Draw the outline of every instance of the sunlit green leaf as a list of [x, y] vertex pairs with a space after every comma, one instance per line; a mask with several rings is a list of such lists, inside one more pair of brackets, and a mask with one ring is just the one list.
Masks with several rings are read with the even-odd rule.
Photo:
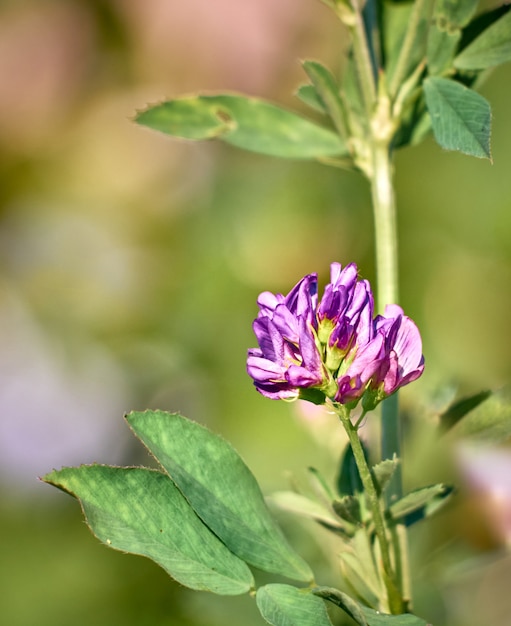
[[448, 150], [457, 150], [472, 156], [491, 159], [490, 139], [491, 125], [491, 112], [489, 103], [479, 94], [456, 81], [438, 77], [429, 77], [424, 82], [424, 91], [428, 110], [430, 114], [433, 129], [436, 140], [444, 148]]
[[270, 513], [256, 480], [241, 458], [229, 443], [204, 427], [179, 415], [157, 411], [131, 412], [126, 418], [131, 428], [166, 470], [201, 519], [226, 545], [232, 552], [250, 564], [265, 571], [277, 573], [295, 580], [308, 581], [312, 580], [312, 573], [308, 565], [290, 546]]
[[246, 564], [231, 552], [227, 548], [198, 517], [168, 476], [160, 472], [141, 468], [118, 468], [96, 465], [52, 471], [42, 479], [79, 499], [88, 523], [93, 533], [109, 547], [150, 558], [164, 568], [171, 576], [182, 584], [193, 589], [210, 591], [218, 594], [235, 595], [248, 592], [254, 585], [252, 575]]
[[451, 436], [456, 437], [468, 437], [473, 438], [490, 443], [502, 443], [511, 439], [511, 387], [507, 386], [490, 395], [483, 401], [480, 402], [461, 419], [456, 424], [451, 430]]
[[507, 13], [485, 30], [455, 58], [454, 63], [456, 68], [464, 70], [479, 70], [498, 65], [506, 62], [511, 61], [511, 13]]
[[391, 505], [389, 511], [393, 519], [411, 518], [406, 520], [408, 525], [430, 515], [443, 505], [452, 493], [452, 488], [444, 484], [436, 484], [411, 491], [400, 499]]
[[311, 159], [328, 156], [339, 156], [347, 154], [346, 146], [337, 134], [298, 115], [263, 100], [239, 95], [204, 95], [183, 97], [150, 107], [136, 116], [136, 121], [141, 124], [173, 136], [188, 139], [205, 139], [218, 138], [228, 143], [244, 149], [278, 157], [301, 159]]
[[273, 626], [332, 626], [324, 602], [308, 589], [299, 589], [292, 586], [281, 584], [271, 584], [258, 588], [256, 596], [256, 603], [261, 614], [266, 621]]

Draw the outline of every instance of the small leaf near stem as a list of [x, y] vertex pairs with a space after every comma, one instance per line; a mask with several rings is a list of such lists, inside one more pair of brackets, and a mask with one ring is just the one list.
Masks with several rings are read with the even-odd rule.
[[375, 531], [379, 544], [387, 596], [385, 603], [392, 614], [399, 614], [406, 611], [406, 603], [401, 594], [394, 569], [391, 562], [390, 550], [381, 502], [375, 483], [365, 456], [361, 441], [356, 427], [351, 422], [349, 411], [344, 405], [337, 405], [337, 413], [347, 433], [359, 473], [370, 508]]

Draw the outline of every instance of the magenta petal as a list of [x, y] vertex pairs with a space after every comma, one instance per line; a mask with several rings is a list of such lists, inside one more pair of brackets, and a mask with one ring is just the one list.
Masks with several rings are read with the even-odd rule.
[[292, 387], [287, 383], [255, 383], [255, 386], [258, 392], [270, 399], [278, 400], [280, 399], [285, 400], [289, 400], [298, 398], [299, 393], [298, 389]]
[[322, 381], [322, 378], [304, 367], [292, 365], [287, 370], [286, 375], [286, 379], [292, 386], [299, 387], [308, 387], [320, 385]]
[[285, 381], [285, 376], [286, 368], [283, 367], [267, 359], [255, 356], [249, 356], [247, 360], [247, 371], [254, 380], [259, 382], [278, 381]]

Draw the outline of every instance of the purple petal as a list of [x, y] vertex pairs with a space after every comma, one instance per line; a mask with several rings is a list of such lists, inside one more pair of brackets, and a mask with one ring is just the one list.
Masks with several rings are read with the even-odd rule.
[[322, 382], [322, 377], [315, 374], [304, 367], [295, 365], [291, 365], [287, 370], [286, 375], [286, 380], [292, 385], [296, 387], [308, 387], [320, 385]]
[[255, 356], [249, 356], [247, 359], [247, 372], [256, 382], [266, 382], [285, 381], [286, 368], [279, 365], [267, 359]]
[[298, 398], [299, 393], [298, 389], [294, 388], [286, 382], [284, 383], [254, 383], [255, 386], [258, 392], [270, 399], [279, 400], [277, 399], [289, 400]]

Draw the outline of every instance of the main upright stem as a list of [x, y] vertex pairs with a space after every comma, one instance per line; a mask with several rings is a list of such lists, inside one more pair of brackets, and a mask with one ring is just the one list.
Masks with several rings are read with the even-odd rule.
[[[397, 304], [399, 300], [398, 285], [398, 253], [396, 207], [394, 187], [391, 143], [395, 128], [391, 98], [388, 92], [383, 72], [375, 70], [372, 64], [368, 41], [358, 0], [350, 0], [354, 13], [354, 20], [349, 24], [353, 40], [353, 49], [360, 82], [362, 98], [367, 119], [367, 147], [370, 158], [365, 172], [370, 182], [374, 217], [377, 275], [377, 309], [382, 314], [387, 304]], [[381, 449], [383, 458], [400, 458], [401, 436], [398, 412], [398, 398], [396, 393], [382, 403], [382, 420]], [[393, 542], [394, 560], [399, 579], [395, 581], [400, 588], [401, 610], [409, 598], [409, 576], [407, 564], [408, 552], [406, 530], [404, 526], [396, 528], [398, 541]], [[386, 491], [387, 505], [400, 498], [402, 494], [402, 478], [400, 465], [398, 466]], [[394, 612], [400, 603], [395, 601], [390, 609]], [[404, 69], [407, 58], [400, 62]], [[417, 29], [416, 18], [413, 30]], [[408, 56], [408, 49], [402, 56]]]

